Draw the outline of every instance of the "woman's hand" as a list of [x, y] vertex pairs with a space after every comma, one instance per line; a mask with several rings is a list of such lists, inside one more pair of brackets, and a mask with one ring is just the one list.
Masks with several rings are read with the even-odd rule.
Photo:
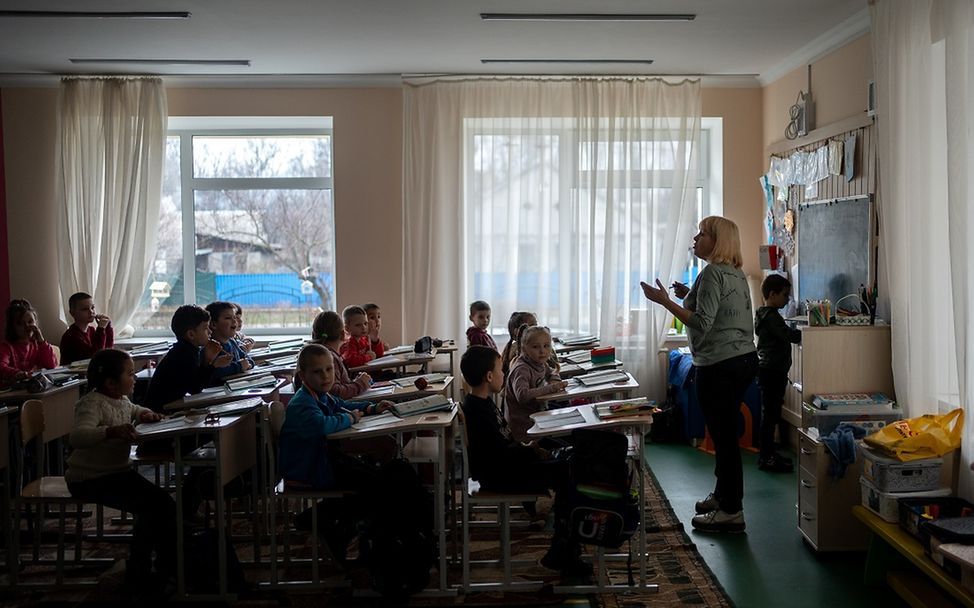
[[658, 279], [656, 279], [656, 288], [644, 282], [640, 282], [640, 285], [646, 298], [658, 304], [664, 304], [670, 301], [668, 293], [666, 289]]
[[671, 286], [674, 292], [674, 295], [679, 299], [684, 299], [689, 292], [690, 291], [689, 287], [685, 284], [675, 281]]
[[156, 422], [162, 420], [164, 416], [161, 414], [151, 411], [143, 411], [138, 415], [139, 422], [143, 423], [147, 423]]

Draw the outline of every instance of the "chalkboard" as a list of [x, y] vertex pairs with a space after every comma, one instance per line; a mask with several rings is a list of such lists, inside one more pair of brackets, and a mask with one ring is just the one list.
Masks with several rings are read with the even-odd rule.
[[[798, 214], [798, 296], [801, 300], [828, 298], [834, 304], [843, 296], [856, 293], [861, 284], [870, 285], [870, 265], [873, 243], [871, 237], [871, 202], [868, 196], [850, 200], [810, 205], [800, 208]], [[853, 303], [847, 300], [844, 307]]]

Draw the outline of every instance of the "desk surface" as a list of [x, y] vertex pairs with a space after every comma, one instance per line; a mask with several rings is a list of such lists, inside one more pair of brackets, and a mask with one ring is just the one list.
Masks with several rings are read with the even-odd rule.
[[222, 409], [232, 414], [220, 415], [220, 407], [211, 408], [209, 413], [217, 415], [209, 419], [205, 416], [201, 416], [194, 420], [190, 420], [185, 417], [176, 417], [153, 423], [142, 423], [136, 426], [138, 442], [168, 438], [185, 435], [214, 432], [233, 425], [263, 405], [263, 401], [259, 399], [242, 400], [240, 403], [226, 404], [240, 407]]
[[223, 387], [215, 387], [214, 390], [206, 389], [200, 393], [165, 404], [162, 408], [167, 411], [173, 411], [191, 408], [201, 408], [246, 398], [251, 397], [260, 397], [267, 401], [284, 386], [290, 382], [285, 379], [281, 379], [273, 386], [256, 388], [237, 391], [228, 391]]
[[86, 382], [78, 379], [67, 382], [59, 386], [55, 386], [45, 391], [38, 393], [31, 393], [23, 389], [0, 392], [0, 403], [17, 402], [21, 402], [33, 399], [39, 399], [43, 400], [44, 398], [56, 395], [65, 391], [78, 389]]
[[[536, 423], [526, 431], [528, 435], [539, 437], [568, 434], [573, 430], [581, 428], [606, 430], [615, 428], [648, 427], [652, 426], [652, 415], [627, 416], [603, 420], [599, 418], [595, 411], [595, 404], [584, 404], [582, 405], [574, 406], [536, 413], [530, 416]], [[584, 420], [546, 428], [539, 427], [538, 421], [570, 415], [573, 411], [581, 415]]]
[[934, 581], [940, 587], [967, 606], [974, 606], [974, 596], [963, 587], [960, 581], [951, 577], [929, 557], [925, 555], [924, 550], [919, 541], [900, 528], [898, 524], [885, 521], [861, 505], [857, 505], [852, 508], [853, 514], [869, 528], [876, 535], [895, 549]]
[[431, 353], [424, 354], [404, 353], [406, 354], [389, 355], [381, 357], [361, 366], [349, 368], [349, 373], [379, 371], [377, 370], [405, 367], [411, 365], [422, 365], [434, 360], [438, 350], [434, 349]]
[[638, 382], [626, 371], [627, 381], [586, 386], [574, 381], [569, 381], [569, 385], [565, 390], [537, 397], [538, 401], [545, 402], [596, 396], [615, 393], [628, 393], [639, 388]]
[[[457, 408], [455, 404], [450, 410], [431, 412], [394, 420], [388, 424], [363, 428], [356, 428], [356, 426], [328, 435], [328, 439], [360, 439], [377, 436], [382, 436], [399, 433], [441, 429], [452, 425], [457, 415]], [[362, 419], [367, 420], [370, 416]]]
[[[453, 376], [447, 376], [442, 382], [430, 383], [427, 388], [421, 390], [411, 383], [401, 387], [391, 383], [392, 389], [386, 387], [372, 388], [350, 399], [352, 401], [380, 401], [384, 400], [399, 401], [415, 399], [434, 394], [441, 393], [445, 394], [453, 382]], [[400, 378], [396, 381], [406, 380], [409, 378]]]
[[604, 371], [621, 368], [624, 363], [616, 359], [610, 363], [593, 365], [590, 361], [579, 364], [568, 362], [562, 363], [559, 370], [559, 375], [564, 379], [566, 379], [580, 375], [596, 371]]

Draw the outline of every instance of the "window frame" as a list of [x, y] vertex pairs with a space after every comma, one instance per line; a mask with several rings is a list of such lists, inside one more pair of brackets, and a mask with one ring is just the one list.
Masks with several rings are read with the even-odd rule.
[[[177, 125], [167, 129], [166, 138], [178, 137], [180, 152], [180, 202], [182, 242], [184, 303], [197, 303], [196, 290], [196, 227], [195, 206], [196, 192], [227, 190], [330, 190], [332, 205], [336, 205], [334, 187], [334, 131], [331, 117], [170, 117], [169, 122]], [[327, 177], [287, 177], [203, 178], [194, 176], [193, 138], [198, 136], [235, 137], [315, 136], [328, 138], [331, 162]], [[247, 334], [252, 336], [303, 335], [308, 332], [307, 328], [291, 327], [247, 327]], [[136, 329], [134, 335], [147, 337], [170, 335], [168, 331], [159, 329], [147, 330]], [[337, 302], [337, 281], [334, 295]], [[273, 123], [282, 123], [288, 126], [278, 126]], [[337, 234], [337, 226], [332, 226], [333, 231]]]

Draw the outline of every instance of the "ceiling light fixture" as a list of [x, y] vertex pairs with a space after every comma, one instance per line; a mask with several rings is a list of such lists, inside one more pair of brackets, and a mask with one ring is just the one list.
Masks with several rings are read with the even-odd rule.
[[43, 11], [21, 10], [1, 10], [0, 18], [81, 18], [104, 19], [134, 19], [157, 20], [187, 19], [191, 17], [191, 13], [187, 11], [157, 12], [139, 11], [127, 11], [123, 12], [107, 11]]
[[696, 18], [696, 14], [640, 14], [618, 13], [481, 13], [480, 18], [485, 21], [583, 21], [640, 22], [677, 22], [692, 21]]
[[593, 64], [643, 64], [647, 65], [651, 64], [655, 61], [651, 59], [605, 59], [584, 58], [580, 59], [480, 59], [481, 63], [485, 64], [504, 63], [540, 63], [563, 64], [578, 64], [582, 63]]
[[130, 59], [108, 58], [70, 58], [69, 61], [74, 64], [130, 64], [153, 65], [209, 65], [250, 67], [251, 63], [250, 60], [214, 60], [192, 59]]

